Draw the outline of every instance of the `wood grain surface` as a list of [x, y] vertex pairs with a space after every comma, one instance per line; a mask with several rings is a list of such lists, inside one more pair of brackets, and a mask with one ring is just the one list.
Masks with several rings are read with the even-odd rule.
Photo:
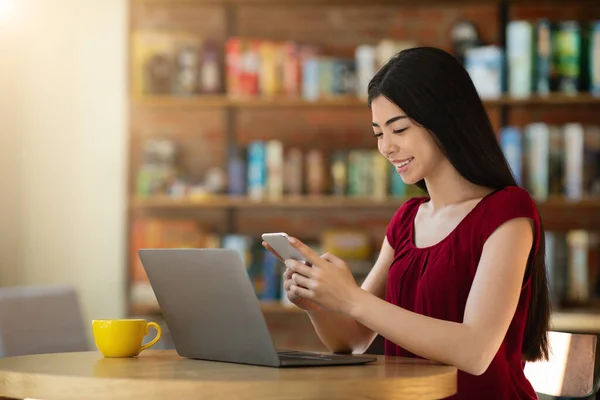
[[222, 399], [279, 399], [283, 400], [302, 399], [434, 399], [446, 397], [456, 392], [457, 371], [455, 367], [435, 364], [427, 361], [394, 357], [378, 356], [378, 361], [369, 365], [355, 366], [289, 368], [273, 368], [185, 359], [170, 350], [144, 351], [138, 358], [107, 359], [97, 352], [66, 353], [25, 356], [0, 359], [0, 395], [10, 398], [67, 399], [125, 399], [142, 398], [148, 400], [169, 398]]

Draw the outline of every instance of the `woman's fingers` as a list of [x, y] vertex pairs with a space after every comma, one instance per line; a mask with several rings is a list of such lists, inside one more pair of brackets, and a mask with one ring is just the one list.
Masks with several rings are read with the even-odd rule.
[[294, 295], [303, 298], [307, 299], [311, 299], [314, 297], [313, 292], [307, 289], [300, 286], [293, 284], [290, 288], [290, 292]]
[[334, 265], [345, 265], [345, 263], [343, 260], [336, 256], [330, 253], [326, 253], [321, 256], [322, 260], [323, 259]]
[[307, 246], [299, 240], [290, 236], [287, 241], [300, 252], [311, 265], [318, 265], [322, 260], [318, 253], [317, 253], [309, 247]]
[[283, 276], [284, 278], [284, 290], [289, 292], [291, 285], [295, 285], [307, 288], [310, 283], [310, 279], [295, 272], [291, 269], [287, 268], [284, 272]]
[[311, 278], [315, 272], [315, 271], [312, 266], [308, 266], [301, 262], [289, 259], [285, 262], [286, 267], [294, 272], [296, 272], [307, 277]]
[[312, 281], [308, 278], [297, 273], [293, 273], [291, 280], [295, 285], [303, 287], [308, 289], [312, 289]]

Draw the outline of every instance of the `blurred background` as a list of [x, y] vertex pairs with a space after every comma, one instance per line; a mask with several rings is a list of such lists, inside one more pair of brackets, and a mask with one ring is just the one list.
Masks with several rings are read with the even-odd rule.
[[[555, 1], [517, 0], [447, 1], [253, 0], [0, 0], [0, 288], [64, 284], [76, 289], [86, 330], [90, 319], [138, 316], [162, 322], [160, 311], [136, 253], [139, 247], [227, 247], [240, 251], [278, 347], [323, 350], [305, 314], [286, 303], [281, 290], [281, 265], [260, 247], [260, 233], [282, 231], [297, 236], [321, 252], [330, 251], [347, 261], [360, 284], [377, 256], [390, 218], [407, 198], [423, 193], [404, 185], [375, 147], [366, 100], [366, 85], [377, 69], [397, 51], [416, 46], [436, 46], [455, 54], [473, 78], [517, 180], [537, 199], [546, 232], [548, 267], [554, 305], [553, 328], [560, 331], [600, 333], [600, 19], [600, 3], [590, 0]], [[166, 333], [162, 346], [172, 346]]]

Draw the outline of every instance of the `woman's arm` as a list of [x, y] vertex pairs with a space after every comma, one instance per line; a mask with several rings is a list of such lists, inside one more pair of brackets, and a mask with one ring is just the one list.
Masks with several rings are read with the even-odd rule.
[[[307, 311], [309, 316], [320, 339], [332, 352], [341, 353], [364, 353], [376, 337], [376, 333], [349, 316], [321, 309], [317, 311]], [[387, 274], [394, 257], [394, 250], [385, 237], [378, 259], [366, 278], [361, 287], [364, 292], [376, 299], [384, 298], [387, 278]], [[321, 257], [333, 264], [343, 261], [333, 255], [326, 254]]]
[[289, 259], [285, 264], [294, 271], [292, 278], [297, 283], [289, 288], [295, 295], [312, 300], [322, 307], [351, 317], [370, 330], [377, 333], [413, 353], [429, 359], [453, 365], [466, 372], [477, 375], [486, 371], [504, 338], [515, 312], [519, 300], [523, 279], [533, 242], [533, 220], [525, 218], [516, 218], [504, 223], [492, 233], [485, 243], [474, 280], [467, 300], [463, 322], [458, 323], [432, 318], [408, 311], [386, 301], [358, 287], [346, 265], [339, 263], [330, 263], [320, 259], [310, 248], [290, 237], [290, 242], [313, 263], [313, 268]]
[[523, 280], [533, 241], [533, 223], [530, 219], [518, 218], [509, 221], [500, 226], [486, 241], [469, 296], [466, 305], [463, 323], [456, 323], [432, 318], [408, 311], [378, 298], [363, 290], [359, 290], [345, 312], [369, 329], [380, 334], [408, 351], [426, 358], [453, 365], [462, 370], [474, 375], [480, 375], [486, 371], [502, 343], [515, 312], [519, 299]]

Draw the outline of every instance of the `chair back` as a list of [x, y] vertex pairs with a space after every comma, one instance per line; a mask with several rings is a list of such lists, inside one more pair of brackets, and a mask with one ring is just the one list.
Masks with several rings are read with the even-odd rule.
[[546, 395], [564, 397], [583, 397], [593, 395], [595, 388], [595, 373], [597, 336], [585, 334], [576, 334], [557, 332], [549, 332], [549, 339], [550, 349], [549, 360], [526, 363], [524, 372], [537, 393]]
[[90, 351], [87, 341], [77, 295], [73, 288], [66, 286], [47, 286], [17, 287], [0, 288], [0, 357], [61, 352]]

